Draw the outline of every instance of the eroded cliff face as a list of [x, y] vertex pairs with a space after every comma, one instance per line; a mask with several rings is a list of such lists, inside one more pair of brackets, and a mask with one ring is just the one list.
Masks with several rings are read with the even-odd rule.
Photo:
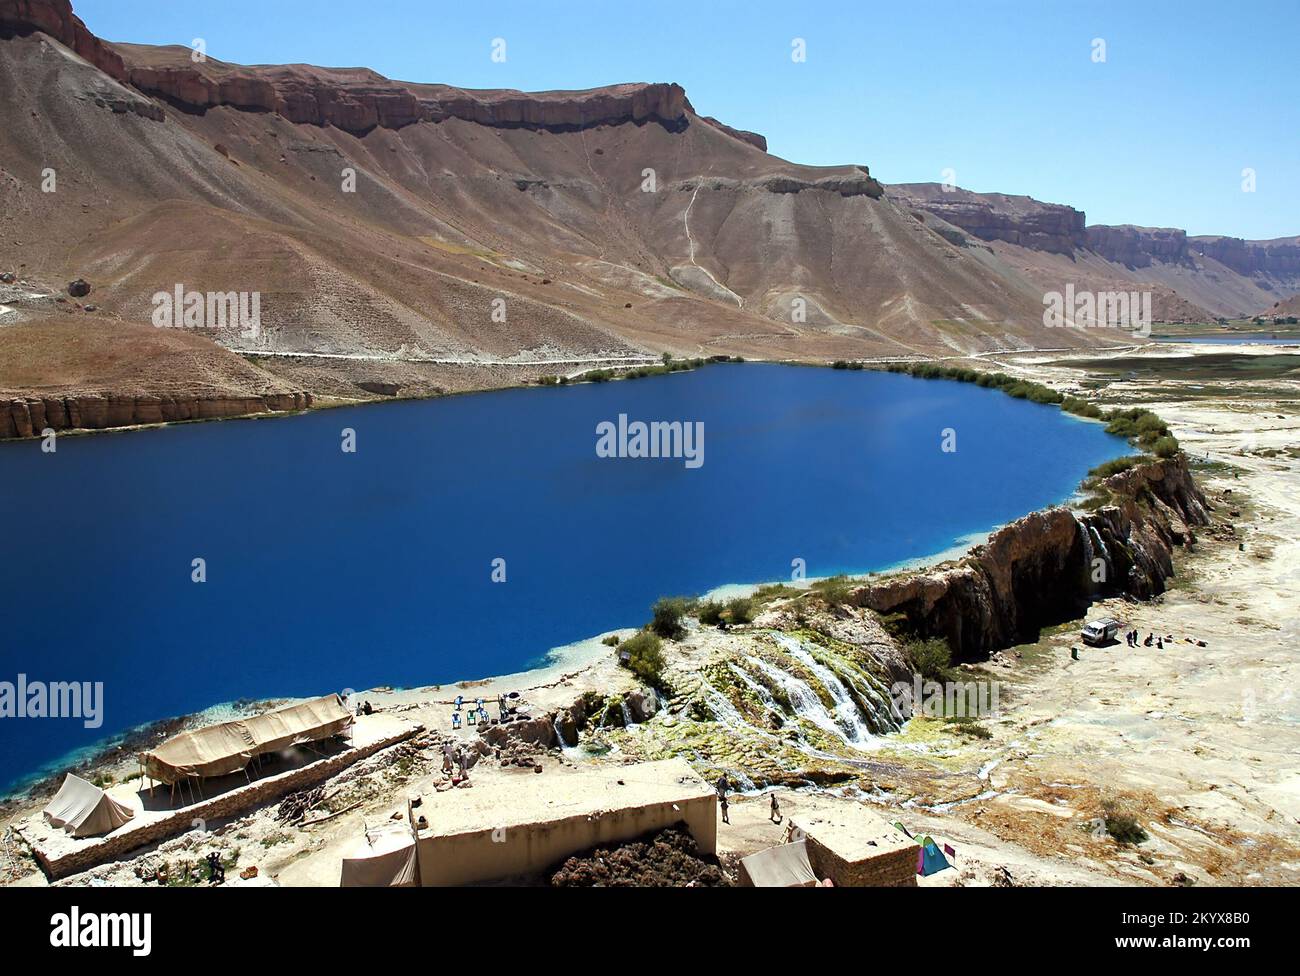
[[1149, 228], [1126, 225], [1122, 226], [1092, 225], [1087, 228], [1087, 246], [1103, 257], [1131, 268], [1149, 267], [1155, 260], [1167, 263], [1188, 263], [1191, 259], [1188, 249], [1188, 240], [1185, 230], [1170, 228]]
[[1086, 245], [1085, 213], [1067, 206], [1040, 202], [1029, 197], [996, 193], [982, 194], [934, 183], [894, 185], [889, 188], [890, 194], [917, 208], [927, 211], [981, 240], [1007, 242], [1035, 250], [1067, 255]]
[[1287, 279], [1300, 278], [1300, 237], [1265, 241], [1249, 241], [1231, 237], [1196, 237], [1190, 239], [1193, 250], [1197, 253], [1213, 259], [1241, 274], [1251, 276], [1266, 276]]
[[40, 31], [55, 39], [117, 81], [124, 82], [128, 80], [128, 72], [122, 57], [110, 45], [93, 35], [82, 21], [74, 14], [69, 0], [0, 0], [0, 31], [8, 30], [23, 33]]
[[213, 396], [201, 397], [140, 396], [136, 397], [86, 394], [74, 396], [14, 399], [0, 402], [0, 439], [40, 436], [43, 430], [104, 429], [189, 420], [214, 419], [271, 412], [283, 412], [307, 409], [313, 404], [310, 393], [286, 393], [247, 397]]
[[[1181, 455], [1169, 460], [1153, 460], [1105, 481], [1113, 502], [1092, 513], [1078, 515], [1063, 506], [1035, 512], [1000, 529], [956, 565], [869, 585], [858, 592], [858, 602], [880, 613], [905, 615], [909, 629], [921, 636], [946, 638], [956, 661], [980, 661], [996, 650], [1036, 639], [1041, 628], [1078, 617], [1094, 598], [1124, 594], [1145, 600], [1162, 592], [1173, 573], [1173, 548], [1194, 543], [1194, 527], [1210, 524], [1209, 507]], [[1105, 567], [1104, 581], [1094, 583], [1094, 558]]]

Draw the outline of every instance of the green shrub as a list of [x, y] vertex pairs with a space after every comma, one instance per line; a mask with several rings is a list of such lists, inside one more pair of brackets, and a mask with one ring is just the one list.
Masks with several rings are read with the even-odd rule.
[[686, 632], [681, 619], [693, 609], [694, 601], [685, 597], [662, 597], [653, 606], [650, 628], [654, 633], [663, 638], [678, 641]]
[[727, 603], [726, 607], [729, 623], [733, 625], [749, 623], [753, 620], [754, 602], [751, 597], [735, 597]]
[[1103, 479], [1128, 470], [1143, 462], [1143, 457], [1139, 455], [1131, 455], [1110, 460], [1090, 470], [1089, 474], [1090, 478]]
[[951, 652], [946, 640], [938, 638], [908, 642], [904, 647], [904, 651], [913, 669], [926, 680], [945, 680], [951, 665]]
[[621, 641], [617, 634], [610, 634], [602, 639], [602, 644], [611, 647], [617, 647]]
[[700, 624], [708, 626], [716, 626], [722, 622], [722, 618], [725, 608], [720, 602], [713, 600], [707, 600], [698, 604], [697, 613]]
[[1148, 835], [1135, 816], [1120, 806], [1118, 802], [1112, 799], [1103, 800], [1103, 811], [1106, 830], [1117, 843], [1123, 846], [1140, 844], [1148, 840]]
[[1161, 458], [1170, 458], [1176, 455], [1180, 449], [1179, 443], [1176, 438], [1171, 435], [1167, 435], [1159, 438], [1152, 445], [1152, 452], [1157, 456]]
[[641, 631], [621, 643], [619, 651], [620, 662], [645, 683], [658, 687], [661, 683], [665, 660], [660, 638], [650, 631]]
[[838, 575], [826, 579], [820, 580], [812, 584], [811, 588], [825, 603], [828, 608], [837, 608], [847, 603], [853, 602], [853, 584], [845, 575]]

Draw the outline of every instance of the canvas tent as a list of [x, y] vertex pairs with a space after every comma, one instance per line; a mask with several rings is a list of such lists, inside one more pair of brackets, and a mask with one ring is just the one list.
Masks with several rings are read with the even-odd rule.
[[179, 734], [161, 744], [157, 749], [139, 754], [144, 773], [154, 780], [170, 785], [192, 777], [206, 778], [225, 775], [241, 770], [256, 756], [344, 734], [355, 720], [338, 695], [330, 695], [257, 716], [223, 723]]
[[47, 821], [77, 838], [99, 836], [121, 827], [133, 818], [134, 811], [110, 797], [100, 787], [69, 773], [59, 791], [43, 811]]
[[381, 831], [368, 831], [351, 855], [342, 860], [340, 887], [419, 887], [418, 848], [411, 830], [404, 825], [394, 825]]
[[951, 867], [949, 862], [932, 838], [924, 836], [917, 841], [920, 845], [918, 852], [917, 865], [917, 875], [928, 876]]
[[742, 859], [740, 863], [740, 881], [742, 886], [767, 887], [812, 887], [818, 885], [818, 880], [810, 865], [805, 840], [769, 848]]

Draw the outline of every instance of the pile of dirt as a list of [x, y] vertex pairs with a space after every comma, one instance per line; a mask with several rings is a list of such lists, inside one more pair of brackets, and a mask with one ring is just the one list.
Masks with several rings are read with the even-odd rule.
[[732, 885], [722, 871], [715, 857], [702, 855], [689, 831], [681, 824], [624, 844], [611, 847], [599, 847], [569, 858], [549, 879], [552, 887], [682, 887], [693, 886], [724, 887]]

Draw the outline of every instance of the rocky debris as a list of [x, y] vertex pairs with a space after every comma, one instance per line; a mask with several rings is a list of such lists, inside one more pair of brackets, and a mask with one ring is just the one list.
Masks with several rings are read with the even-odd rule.
[[307, 409], [312, 405], [312, 394], [303, 392], [246, 397], [220, 397], [124, 396], [86, 394], [73, 396], [0, 400], [0, 439], [40, 436], [42, 430], [100, 429], [200, 419], [210, 419], [270, 412], [283, 412]]
[[83, 279], [79, 278], [68, 284], [67, 291], [70, 296], [76, 298], [82, 298], [87, 296], [92, 290], [90, 284]]
[[716, 858], [701, 854], [693, 837], [683, 824], [619, 845], [598, 847], [567, 859], [548, 879], [552, 887], [726, 887], [732, 884], [723, 873]]

